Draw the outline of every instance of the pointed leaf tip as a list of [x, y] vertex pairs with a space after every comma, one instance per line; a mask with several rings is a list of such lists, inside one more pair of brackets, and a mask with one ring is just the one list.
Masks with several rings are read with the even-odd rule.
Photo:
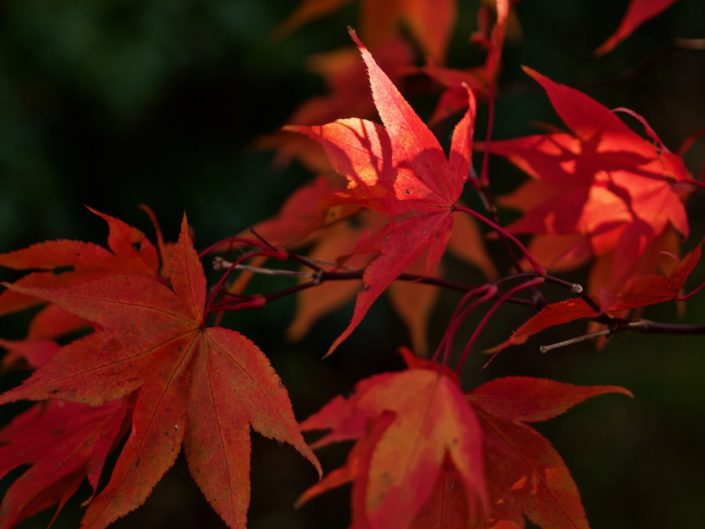
[[365, 48], [365, 46], [361, 41], [358, 36], [356, 30], [351, 26], [347, 26], [347, 30], [351, 38], [357, 46], [361, 48]]
[[525, 73], [536, 81], [540, 83], [541, 84], [542, 79], [543, 81], [547, 77], [540, 73], [536, 70], [526, 65], [522, 65], [521, 67], [524, 72]]

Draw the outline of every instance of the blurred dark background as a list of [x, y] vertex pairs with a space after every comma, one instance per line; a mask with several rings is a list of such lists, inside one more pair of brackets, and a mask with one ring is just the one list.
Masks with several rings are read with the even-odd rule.
[[[187, 210], [201, 248], [275, 213], [287, 195], [310, 176], [298, 165], [275, 171], [271, 153], [255, 150], [252, 140], [281, 126], [300, 101], [325, 90], [322, 80], [305, 71], [306, 56], [350, 44], [345, 27], [357, 24], [356, 4], [303, 28], [282, 42], [271, 39], [271, 32], [297, 4], [289, 0], [26, 0], [3, 2], [0, 8], [0, 252], [41, 240], [64, 237], [103, 242], [105, 227], [82, 206], [90, 205], [150, 231], [149, 221], [136, 207], [143, 202], [155, 209], [168, 239], [175, 238], [181, 214]], [[531, 374], [576, 383], [625, 385], [637, 395], [633, 402], [615, 395], [596, 399], [539, 428], [553, 441], [574, 474], [594, 529], [701, 527], [705, 500], [702, 471], [705, 466], [705, 338], [620, 335], [598, 352], [590, 344], [540, 355], [536, 345], [583, 333], [584, 325], [550, 332], [500, 355], [489, 370], [479, 371], [486, 358], [478, 353], [464, 375], [468, 389], [485, 379], [508, 374]], [[556, 80], [581, 89], [610, 107], [627, 106], [643, 114], [671, 149], [705, 123], [705, 51], [674, 50], [676, 38], [705, 38], [705, 2], [683, 0], [642, 28], [607, 57], [596, 59], [591, 52], [617, 27], [628, 0], [520, 0], [517, 11], [524, 35], [506, 46], [494, 135], [502, 139], [532, 132], [530, 120], [560, 124], [543, 93], [518, 68], [525, 63]], [[265, 349], [290, 392], [298, 418], [307, 416], [336, 394], [349, 392], [356, 381], [375, 372], [402, 367], [393, 350], [408, 337], [386, 299], [379, 300], [364, 324], [330, 360], [319, 359], [349, 318], [350, 307], [321, 321], [301, 344], [286, 343], [282, 331], [291, 317], [295, 301], [288, 298], [262, 311], [239, 314], [229, 322]], [[346, 528], [349, 488], [328, 495], [296, 510], [291, 505], [316, 475], [292, 450], [254, 435], [250, 529]], [[181, 459], [141, 509], [116, 523], [115, 527], [224, 528], [189, 477]], [[479, 55], [466, 41], [476, 26], [477, 0], [463, 0], [448, 63], [458, 67], [470, 66]], [[502, 311], [486, 331], [480, 348], [497, 344], [528, 315], [519, 309]], [[515, 169], [493, 159], [490, 174], [497, 192], [508, 191], [523, 178]], [[86, 486], [70, 503], [53, 527], [78, 527], [82, 502], [91, 494]], [[694, 233], [686, 249], [705, 234], [705, 204], [701, 193], [688, 204]], [[431, 323], [433, 341], [440, 337], [457, 297], [445, 293]], [[705, 294], [689, 303], [685, 321], [705, 322]], [[345, 447], [323, 450], [320, 455], [327, 471], [344, 461]], [[451, 261], [448, 273], [467, 282], [482, 282], [480, 274]], [[692, 171], [699, 171], [705, 161], [702, 141], [686, 158]], [[646, 312], [652, 318], [677, 319], [675, 308], [666, 305]], [[3, 336], [20, 336], [22, 329], [14, 320], [0, 322]], [[44, 513], [22, 527], [45, 527], [52, 515]], [[479, 133], [484, 134], [485, 108], [478, 118]], [[692, 281], [705, 280], [702, 265]], [[427, 100], [416, 108], [431, 111]], [[584, 269], [571, 277], [584, 280]], [[501, 259], [499, 247], [490, 248]]]

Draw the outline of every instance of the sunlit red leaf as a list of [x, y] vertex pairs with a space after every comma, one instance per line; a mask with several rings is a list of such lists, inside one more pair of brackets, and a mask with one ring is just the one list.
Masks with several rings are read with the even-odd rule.
[[432, 270], [438, 263], [449, 240], [453, 222], [451, 213], [469, 173], [471, 162], [471, 144], [475, 112], [474, 99], [468, 90], [469, 109], [454, 131], [450, 155], [447, 159], [436, 138], [416, 114], [363, 45], [358, 41], [363, 58], [368, 68], [373, 97], [384, 127], [362, 119], [345, 119], [317, 127], [288, 127], [288, 129], [308, 135], [321, 143], [336, 171], [348, 180], [348, 201], [392, 216], [390, 223], [382, 229], [359, 242], [352, 253], [375, 253], [380, 254], [366, 269], [363, 279], [364, 289], [357, 296], [352, 322], [331, 347], [329, 354], [357, 327], [372, 304], [398, 275], [404, 272], [416, 260], [425, 254], [427, 269]]
[[620, 284], [633, 274], [649, 245], [671, 225], [686, 237], [689, 230], [687, 217], [676, 184], [690, 178], [681, 158], [668, 151], [660, 142], [644, 140], [629, 128], [612, 112], [586, 95], [527, 69], [528, 73], [543, 86], [557, 112], [573, 133], [551, 133], [489, 143], [486, 147], [490, 152], [504, 156], [535, 179], [526, 184], [504, 202], [508, 205], [518, 206], [525, 210], [523, 217], [509, 227], [514, 232], [541, 235], [572, 236], [563, 238], [562, 256], [554, 254], [564, 266], [568, 262], [583, 263], [589, 250], [594, 256], [614, 252], [613, 268], [608, 283]]

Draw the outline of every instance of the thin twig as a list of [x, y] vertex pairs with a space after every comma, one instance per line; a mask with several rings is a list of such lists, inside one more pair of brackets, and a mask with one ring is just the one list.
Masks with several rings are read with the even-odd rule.
[[[310, 279], [315, 276], [315, 272], [309, 272], [281, 269], [275, 269], [249, 265], [245, 264], [239, 264], [234, 266], [234, 270], [241, 270], [263, 275], [287, 277], [307, 278]], [[213, 270], [225, 270], [233, 266], [233, 263], [221, 257], [215, 257], [213, 260]]]
[[611, 336], [618, 333], [625, 332], [634, 332], [646, 334], [677, 334], [681, 335], [690, 334], [705, 334], [705, 324], [686, 324], [659, 322], [649, 320], [641, 319], [639, 320], [618, 322], [605, 329], [592, 332], [549, 345], [543, 345], [539, 347], [540, 353], [546, 353], [550, 351], [566, 347], [603, 336]]
[[603, 329], [601, 330], [592, 332], [549, 345], [543, 345], [539, 347], [539, 351], [544, 354], [556, 349], [558, 349], [586, 341], [592, 340], [599, 337], [612, 334], [612, 330], [608, 329]]

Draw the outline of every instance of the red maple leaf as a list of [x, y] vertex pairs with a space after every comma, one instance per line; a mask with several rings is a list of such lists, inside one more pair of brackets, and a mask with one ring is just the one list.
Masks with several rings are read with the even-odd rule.
[[353, 481], [353, 501], [352, 512], [354, 528], [385, 529], [391, 527], [406, 529], [432, 494], [434, 485], [448, 459], [459, 474], [462, 485], [459, 490], [470, 505], [481, 503], [485, 495], [481, 440], [477, 417], [458, 386], [457, 377], [437, 364], [416, 359], [407, 351], [403, 352], [410, 369], [401, 372], [381, 374], [359, 382], [351, 398], [337, 397], [301, 425], [303, 430], [331, 430], [315, 444], [320, 447], [336, 441], [358, 440], [345, 466], [328, 474], [322, 481], [307, 491], [300, 501], [304, 501], [349, 481]]
[[549, 442], [525, 423], [543, 421], [557, 416], [590, 397], [608, 393], [631, 394], [625, 389], [612, 386], [582, 387], [529, 377], [506, 377], [489, 382], [463, 396], [455, 377], [436, 364], [413, 358], [409, 352], [404, 352], [409, 370], [378, 375], [359, 383], [350, 398], [337, 397], [301, 424], [304, 430], [330, 430], [315, 446], [348, 440], [356, 441], [344, 466], [331, 472], [302, 495], [299, 502], [305, 502], [333, 488], [352, 482], [352, 529], [385, 527], [427, 529], [442, 527], [451, 529], [524, 528], [524, 516], [545, 528], [588, 528], [577, 488], [561, 458]]
[[[647, 141], [631, 130], [611, 111], [579, 91], [554, 82], [533, 70], [526, 71], [545, 89], [555, 109], [572, 133], [557, 132], [488, 143], [485, 147], [489, 151], [506, 157], [534, 179], [503, 200], [503, 204], [525, 210], [524, 216], [508, 228], [512, 232], [563, 237], [561, 244], [560, 267], [565, 269], [565, 262], [582, 263], [592, 255], [613, 254], [612, 269], [606, 281], [608, 287], [623, 283], [634, 271], [651, 243], [657, 240], [670, 225], [686, 237], [689, 230], [687, 216], [679, 195], [679, 183], [688, 182], [690, 178], [681, 158], [670, 152], [645, 124], [653, 141]], [[552, 262], [547, 262], [538, 251], [550, 245], [543, 244], [534, 254], [550, 269], [560, 268]], [[546, 253], [555, 258], [554, 249]]]
[[631, 0], [626, 12], [618, 28], [595, 52], [596, 55], [603, 55], [610, 52], [622, 41], [628, 37], [642, 24], [646, 21], [656, 16], [675, 3], [676, 0]]
[[250, 428], [266, 436], [291, 444], [318, 468], [317, 460], [301, 436], [286, 391], [264, 354], [250, 340], [235, 331], [217, 327], [206, 327], [206, 285], [203, 270], [192, 244], [185, 218], [179, 239], [168, 254], [169, 287], [154, 276], [113, 274], [65, 288], [32, 288], [8, 284], [15, 291], [48, 301], [94, 324], [99, 330], [64, 347], [20, 386], [0, 396], [0, 404], [21, 399], [59, 398], [98, 405], [137, 390], [131, 432], [106, 486], [91, 503], [83, 519], [84, 529], [101, 529], [139, 506], [174, 462], [183, 444], [191, 473], [211, 505], [231, 528], [244, 528], [249, 500]]
[[373, 97], [384, 127], [363, 119], [342, 119], [326, 125], [309, 127], [291, 126], [285, 129], [308, 135], [322, 144], [333, 166], [348, 182], [347, 201], [390, 215], [391, 220], [384, 228], [358, 242], [353, 253], [379, 253], [378, 257], [365, 269], [363, 291], [358, 294], [352, 320], [347, 328], [330, 348], [329, 354], [357, 327], [372, 304], [391, 283], [422, 255], [426, 255], [426, 269], [433, 270], [443, 254], [452, 230], [452, 210], [459, 198], [471, 166], [471, 149], [475, 112], [475, 100], [468, 89], [469, 109], [454, 130], [449, 159], [444, 153], [436, 138], [416, 114], [353, 32], [368, 69]]

